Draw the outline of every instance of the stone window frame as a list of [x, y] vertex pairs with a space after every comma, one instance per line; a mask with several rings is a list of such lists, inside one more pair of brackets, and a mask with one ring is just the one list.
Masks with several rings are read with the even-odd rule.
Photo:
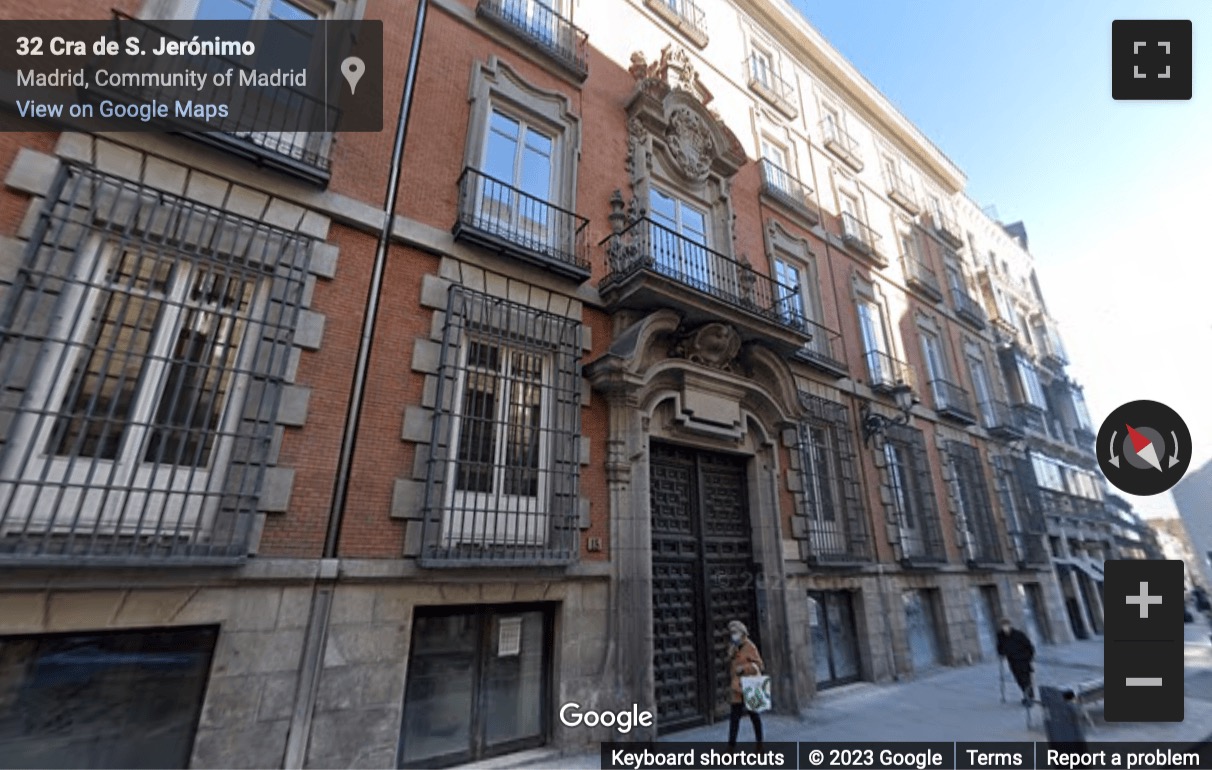
[[[581, 522], [580, 479], [582, 379], [581, 370], [584, 331], [580, 321], [452, 282], [448, 287], [437, 364], [437, 380], [425, 475], [419, 564], [426, 567], [567, 565], [579, 559], [579, 530]], [[470, 545], [449, 531], [449, 517], [459, 510], [466, 520], [467, 498], [460, 500], [451, 485], [459, 459], [459, 423], [466, 383], [466, 349], [472, 339], [550, 357], [541, 386], [543, 407], [549, 411], [540, 430], [548, 434], [538, 489], [544, 498], [542, 510], [484, 510], [472, 499], [472, 514], [492, 516], [543, 516], [548, 532], [541, 543], [480, 542], [474, 535]], [[494, 422], [492, 430], [508, 427]]]
[[790, 130], [772, 121], [760, 110], [755, 110], [755, 120], [756, 158], [761, 159], [765, 158], [762, 145], [766, 143], [776, 146], [784, 152], [785, 161], [782, 170], [792, 175], [798, 180], [799, 154]]
[[[849, 112], [840, 99], [820, 86], [816, 86], [814, 90], [817, 112], [819, 116], [818, 124], [823, 124], [828, 113], [832, 113], [836, 118], [837, 127], [841, 129], [844, 133], [853, 138], [849, 126]], [[822, 143], [826, 137], [822, 128]]]
[[[946, 547], [942, 532], [942, 523], [923, 430], [906, 425], [893, 425], [888, 427], [882, 441], [873, 444], [873, 452], [878, 473], [889, 541], [896, 549], [902, 561], [912, 562], [915, 558], [933, 564], [940, 564], [946, 562]], [[911, 504], [917, 509], [925, 553], [916, 557], [905, 554], [903, 517], [908, 512], [902, 512], [896, 498], [896, 491], [886, 454], [889, 444], [894, 444], [905, 453], [905, 472], [914, 476], [912, 483], [916, 498]], [[934, 545], [938, 548], [936, 552], [930, 553]], [[910, 493], [906, 490], [907, 502]]]
[[834, 455], [836, 517], [843, 521], [850, 541], [847, 545], [846, 561], [869, 561], [875, 557], [866, 507], [864, 503], [858, 471], [859, 456], [850, 421], [850, 407], [843, 403], [811, 394], [801, 389], [799, 397], [805, 412], [795, 431], [796, 441], [792, 448], [789, 475], [793, 480], [794, 501], [793, 536], [800, 541], [800, 556], [807, 563], [825, 563], [829, 559], [821, 559], [813, 539], [814, 519], [810, 489], [812, 481], [809, 477], [815, 464], [808, 453], [811, 442], [809, 431], [814, 428], [826, 430], [830, 450]]
[[[120, 217], [138, 217], [140, 226], [121, 230], [134, 238], [153, 237], [170, 223], [154, 212], [175, 205], [216, 212], [214, 219], [228, 229], [194, 227], [181, 233], [178, 246], [198, 257], [198, 238], [215, 238], [216, 253], [225, 253], [245, 242], [226, 234], [241, 223], [273, 237], [301, 244], [274, 265], [268, 300], [255, 315], [250, 307], [245, 337], [264, 332], [257, 346], [272, 346], [274, 351], [255, 349], [256, 369], [248, 372], [256, 389], [269, 391], [271, 403], [257, 409], [257, 419], [268, 424], [257, 436], [238, 433], [246, 423], [255, 422], [246, 400], [236, 435], [239, 451], [222, 471], [223, 494], [240, 495], [240, 505], [221, 505], [219, 515], [237, 519], [226, 542], [199, 546], [184, 542], [153, 563], [186, 565], [201, 562], [235, 565], [257, 551], [266, 516], [288, 511], [296, 469], [277, 465], [285, 428], [303, 426], [307, 418], [310, 389], [295, 384], [302, 351], [320, 348], [325, 317], [308, 309], [317, 278], [332, 278], [339, 250], [322, 242], [328, 224], [305, 209], [205, 175], [193, 178], [189, 170], [160, 160], [132, 168], [119, 163], [137, 156], [132, 151], [97, 138], [65, 133], [57, 147], [63, 161], [23, 149], [4, 183], [33, 195], [29, 211], [51, 210], [72, 173], [94, 177], [120, 193], [122, 205], [112, 204], [107, 216], [89, 220], [91, 229], [113, 228]], [[103, 563], [116, 561], [142, 563], [142, 553], [121, 540], [116, 554], [106, 550], [108, 544], [94, 537], [89, 553], [74, 558]], [[6, 561], [15, 559], [43, 560], [56, 557], [46, 544], [27, 543], [30, 556], [4, 556]], [[33, 232], [23, 226], [20, 237], [28, 259], [38, 251]], [[19, 302], [23, 283], [17, 280], [0, 295], [7, 304]], [[293, 329], [289, 336], [271, 330], [271, 325]], [[137, 203], [159, 201], [151, 209]], [[115, 529], [108, 524], [97, 531]], [[234, 469], [245, 468], [243, 477]], [[221, 200], [223, 211], [214, 207]]]
[[[704, 210], [708, 215], [710, 234], [708, 248], [737, 261], [734, 225], [735, 214], [731, 191], [732, 179], [745, 159], [723, 158], [724, 154], [733, 149], [717, 146], [722, 141], [736, 138], [719, 136], [722, 132], [707, 128], [719, 122], [695, 95], [674, 88], [659, 105], [642, 98], [635, 99], [630, 107], [628, 168], [636, 213], [644, 218], [649, 215], [652, 188], [660, 189]], [[676, 122], [710, 134], [715, 157], [700, 157], [701, 173], [695, 174], [671, 147], [670, 140]]]
[[835, 199], [836, 211], [839, 217], [844, 210], [842, 203], [842, 196], [846, 195], [855, 200], [860, 222], [874, 233], [879, 232], [872, 223], [871, 211], [867, 199], [867, 188], [859, 179], [857, 174], [848, 168], [830, 161], [832, 186]]
[[561, 91], [542, 88], [527, 81], [509, 64], [495, 55], [473, 64], [468, 97], [470, 107], [462, 168], [483, 169], [491, 116], [494, 109], [548, 130], [553, 140], [552, 194], [547, 203], [571, 211], [576, 211], [577, 178], [581, 148], [581, 118], [574, 112], [572, 99]]
[[[883, 336], [888, 348], [884, 353], [903, 362], [904, 358], [903, 342], [895, 332], [897, 327], [893, 323], [886, 296], [879, 283], [862, 277], [856, 270], [852, 272], [852, 298], [855, 304], [856, 321], [858, 312], [857, 307], [860, 301], [865, 300], [876, 305], [883, 330]], [[864, 345], [863, 350], [864, 360], [868, 352]], [[860, 323], [860, 343], [861, 339], [861, 321]]]
[[812, 313], [805, 312], [806, 319], [823, 327], [830, 328], [825, 318], [818, 259], [808, 240], [789, 231], [777, 219], [769, 218], [764, 229], [764, 242], [767, 259], [773, 275], [775, 260], [780, 259], [788, 262], [800, 269], [802, 279], [800, 288], [801, 300], [806, 310], [811, 307], [818, 310], [820, 317], [814, 317]]
[[[800, 108], [800, 89], [798, 83], [799, 72], [794, 59], [769, 35], [759, 27], [746, 20], [743, 30], [742, 40], [744, 55], [744, 83], [753, 78], [750, 61], [752, 56], [759, 54], [765, 56], [770, 65], [771, 73], [788, 87], [789, 93], [785, 95], [779, 95], [780, 99], [791, 112], [786, 112], [776, 104], [776, 109], [790, 121], [794, 121]], [[776, 84], [766, 84], [772, 87]]]
[[[943, 371], [938, 375], [943, 379], [960, 386], [958, 373], [952, 361], [948, 351], [948, 345], [949, 337], [945, 334], [944, 327], [937, 316], [923, 312], [919, 309], [915, 312], [914, 323], [919, 336], [919, 343], [923, 334], [930, 335], [937, 340], [942, 359]], [[925, 352], [923, 348], [922, 353], [924, 358]]]
[[989, 386], [989, 399], [995, 401], [1008, 402], [1006, 386], [995, 355], [991, 355], [983, 340], [965, 332], [961, 338], [961, 353], [963, 364], [972, 387], [972, 401], [979, 420], [978, 425], [987, 429], [985, 412], [983, 411], [972, 367], [973, 360], [979, 361], [983, 367]]
[[[996, 548], [996, 557], [991, 563], [1000, 563], [1006, 559], [1002, 539], [1002, 529], [998, 525], [993, 500], [996, 490], [991, 486], [979, 449], [966, 440], [947, 439], [940, 435], [937, 442], [941, 466], [954, 523], [957, 543], [961, 544], [961, 552], [969, 562], [990, 563], [988, 559], [976, 559], [971, 540], [980, 538], [976, 529], [987, 527], [986, 539]], [[960, 467], [968, 462], [973, 465]], [[984, 513], [979, 509], [983, 503]]]

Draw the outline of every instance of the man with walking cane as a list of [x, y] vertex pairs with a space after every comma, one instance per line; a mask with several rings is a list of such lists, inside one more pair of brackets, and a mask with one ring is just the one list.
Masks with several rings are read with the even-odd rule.
[[1031, 641], [1023, 631], [1013, 628], [1009, 618], [1001, 618], [1000, 629], [997, 636], [997, 651], [999, 656], [1006, 659], [1011, 672], [1022, 691], [1022, 704], [1027, 707], [1034, 701], [1034, 690], [1032, 678], [1035, 649]]

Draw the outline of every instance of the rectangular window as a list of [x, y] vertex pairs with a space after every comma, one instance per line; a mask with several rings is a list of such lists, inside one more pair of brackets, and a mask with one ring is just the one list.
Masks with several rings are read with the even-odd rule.
[[1016, 354], [1016, 362], [1023, 394], [1029, 404], [1043, 410], [1048, 408], [1047, 398], [1040, 382], [1036, 368], [1020, 354]]
[[1048, 558], [1043, 541], [1045, 529], [1038, 499], [1038, 492], [1031, 487], [1032, 462], [1028, 460], [1002, 456], [993, 458], [999, 499], [1014, 548], [1016, 561], [1032, 564], [1046, 563]]
[[47, 245], [30, 252], [29, 285], [10, 295], [7, 311], [14, 324], [0, 335], [0, 361], [33, 361], [33, 365], [0, 367], [0, 390], [25, 394], [21, 409], [7, 425], [0, 462], [0, 536], [0, 551], [9, 544], [26, 554], [86, 543], [91, 556], [124, 555], [146, 551], [241, 556], [256, 497], [232, 489], [257, 489], [289, 357], [287, 350], [301, 300], [310, 242], [297, 236], [87, 170], [67, 166], [60, 199], [48, 207]]
[[947, 369], [941, 343], [937, 335], [931, 332], [923, 330], [920, 332], [923, 349], [924, 359], [926, 363], [928, 376], [932, 380], [947, 380]]
[[801, 392], [800, 397], [809, 417], [799, 425], [799, 454], [803, 495], [800, 513], [806, 520], [810, 554], [815, 563], [864, 561], [871, 558], [868, 530], [857, 479], [856, 459], [850, 442], [848, 409], [841, 404]]
[[892, 513], [899, 531], [903, 558], [930, 561], [945, 560], [930, 470], [926, 455], [924, 438], [920, 430], [893, 425], [887, 431], [883, 451], [892, 501]]
[[676, 278], [689, 285], [709, 290], [719, 281], [712, 273], [712, 260], [707, 249], [710, 245], [708, 222], [706, 211], [682, 199], [653, 188], [650, 197], [650, 215], [658, 227], [653, 229], [650, 246], [655, 259], [657, 269]]
[[1001, 562], [1002, 558], [1000, 537], [996, 527], [986, 479], [978, 451], [974, 447], [950, 440], [947, 444], [947, 454], [952, 469], [951, 493], [962, 521], [966, 555], [971, 560], [983, 563]]
[[490, 117], [482, 165], [483, 172], [476, 202], [477, 219], [481, 226], [537, 251], [544, 252], [558, 245], [558, 218], [552, 216], [552, 208], [549, 204], [552, 192], [555, 139], [520, 119], [494, 109]]
[[993, 403], [994, 399], [992, 385], [986, 365], [982, 358], [975, 356], [969, 355], [968, 360], [969, 370], [982, 419], [983, 425], [987, 428], [992, 427], [996, 420], [996, 411]]
[[568, 562], [577, 555], [580, 400], [580, 323], [454, 285], [450, 292], [443, 342], [438, 397], [440, 407], [435, 418], [427, 492], [423, 561], [483, 561]]
[[[287, 28], [290, 32], [290, 50], [306, 50], [310, 47], [315, 25], [297, 24], [292, 23], [318, 21], [321, 15], [304, 5], [286, 0], [195, 0], [197, 4], [194, 17], [198, 21], [275, 21], [284, 23], [279, 27], [280, 39], [287, 40]], [[315, 156], [319, 148], [319, 138], [307, 131], [233, 131], [232, 135], [251, 141], [255, 145], [298, 160], [308, 160]], [[322, 103], [313, 101], [300, 91], [283, 87], [274, 98], [277, 103], [258, 105], [251, 110], [266, 110], [275, 109], [297, 113], [317, 112], [325, 108]], [[259, 68], [269, 70], [274, 69], [272, 52], [267, 48], [255, 57]], [[207, 68], [217, 72], [226, 67], [221, 60], [215, 59]]]
[[823, 115], [822, 124], [826, 141], [841, 141], [841, 131], [844, 130], [839, 112], [833, 107], [827, 106], [823, 108]]
[[552, 48], [559, 42], [558, 37], [560, 30], [560, 4], [558, 0], [495, 0], [501, 4], [502, 12], [506, 19], [529, 34], [537, 42]]
[[880, 306], [872, 300], [860, 298], [857, 303], [860, 328], [868, 370], [873, 382], [878, 383], [891, 382], [895, 377], [887, 352], [888, 346]]
[[[4, 637], [0, 639], [0, 743], [0, 763], [6, 767], [147, 768], [186, 768], [189, 763], [219, 628], [208, 627]], [[256, 695], [250, 682], [248, 696]]]
[[809, 469], [810, 484], [805, 491], [811, 518], [817, 523], [827, 525], [832, 529], [838, 520], [837, 511], [838, 507], [837, 472], [835, 465], [835, 459], [831, 451], [832, 443], [829, 429], [823, 426], [809, 425], [804, 427], [805, 449], [804, 458]]
[[459, 611], [448, 608], [419, 609], [412, 631], [399, 758], [399, 767], [442, 767], [478, 759], [498, 753], [542, 745], [547, 731], [546, 716], [550, 709], [548, 690], [552, 646], [552, 615], [545, 605], [504, 605]]
[[794, 187], [791, 177], [787, 154], [785, 149], [763, 137], [761, 141], [762, 158], [767, 162], [767, 168], [765, 174], [765, 181], [780, 191], [789, 194], [795, 194]]
[[786, 260], [775, 258], [774, 263], [774, 278], [783, 287], [779, 289], [784, 295], [778, 299], [779, 314], [784, 320], [791, 323], [801, 323], [809, 317], [806, 311], [804, 300], [804, 293], [805, 289], [800, 269]]
[[[544, 467], [544, 411], [542, 399], [547, 362], [543, 356], [472, 339], [466, 345], [466, 379], [464, 384], [454, 488], [458, 492], [479, 492], [509, 498], [526, 498], [525, 505], [537, 506]], [[513, 505], [522, 505], [522, 501], [514, 500]]]
[[1066, 486], [1062, 472], [1062, 466], [1050, 459], [1037, 454], [1032, 454], [1031, 456], [1036, 482], [1038, 486], [1058, 492], [1066, 492]]
[[760, 48], [754, 47], [750, 60], [750, 74], [753, 79], [768, 89], [774, 90], [774, 66], [770, 54]]
[[841, 193], [840, 198], [843, 217], [842, 221], [844, 233], [864, 241], [868, 240], [861, 227], [864, 223], [857, 198], [847, 193]]
[[945, 263], [944, 268], [948, 285], [951, 291], [955, 294], [967, 296], [968, 292], [967, 287], [960, 269], [954, 262], [948, 259]]
[[1083, 394], [1080, 390], [1074, 389], [1071, 391], [1075, 411], [1078, 421], [1080, 427], [1089, 432], [1093, 432], [1092, 425], [1092, 421]]

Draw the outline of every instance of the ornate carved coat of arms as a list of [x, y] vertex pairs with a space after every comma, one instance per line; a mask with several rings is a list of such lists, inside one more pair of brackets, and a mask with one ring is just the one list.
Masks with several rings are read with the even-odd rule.
[[679, 168], [688, 178], [700, 181], [706, 177], [716, 153], [715, 146], [710, 130], [701, 117], [685, 107], [679, 107], [670, 113], [665, 139], [670, 155], [677, 164]]

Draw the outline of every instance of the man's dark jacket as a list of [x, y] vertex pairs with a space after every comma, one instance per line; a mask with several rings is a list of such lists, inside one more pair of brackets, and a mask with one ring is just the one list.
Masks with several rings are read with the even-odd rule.
[[1012, 629], [1008, 634], [999, 630], [997, 637], [997, 653], [1012, 662], [1032, 662], [1035, 653], [1035, 649], [1031, 641], [1025, 633], [1017, 629]]

